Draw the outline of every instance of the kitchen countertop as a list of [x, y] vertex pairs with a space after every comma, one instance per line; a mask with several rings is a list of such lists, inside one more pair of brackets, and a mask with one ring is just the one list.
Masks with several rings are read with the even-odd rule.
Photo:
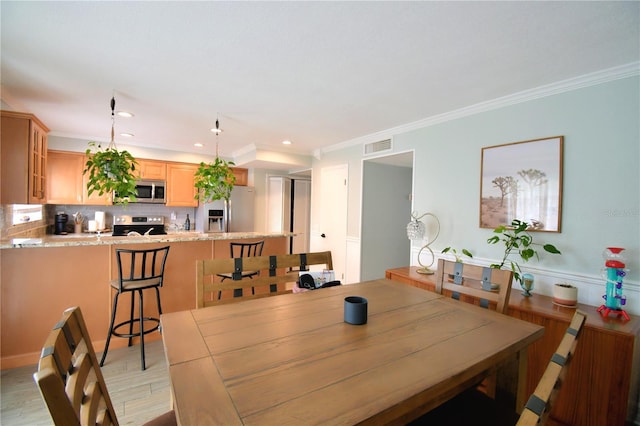
[[0, 249], [23, 248], [59, 247], [84, 246], [126, 244], [153, 243], [163, 243], [197, 241], [216, 240], [228, 240], [245, 239], [287, 237], [293, 236], [293, 233], [277, 233], [243, 232], [219, 233], [204, 233], [192, 231], [184, 231], [182, 232], [171, 232], [165, 235], [131, 236], [114, 237], [109, 233], [103, 233], [99, 236], [91, 233], [59, 235], [48, 235], [38, 238], [15, 238], [0, 241]]

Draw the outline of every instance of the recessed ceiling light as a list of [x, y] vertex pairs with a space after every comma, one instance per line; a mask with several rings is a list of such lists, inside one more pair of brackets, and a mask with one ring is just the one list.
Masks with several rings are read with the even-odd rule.
[[126, 111], [118, 111], [116, 114], [121, 117], [123, 117], [130, 118], [134, 116], [134, 114]]
[[282, 144], [287, 145], [291, 145], [292, 143], [292, 142], [288, 140], [284, 140], [283, 142], [282, 140]]
[[130, 133], [120, 133], [120, 136], [127, 137], [134, 137], [134, 134]]
[[194, 146], [200, 148], [204, 146], [202, 143], [194, 143]]

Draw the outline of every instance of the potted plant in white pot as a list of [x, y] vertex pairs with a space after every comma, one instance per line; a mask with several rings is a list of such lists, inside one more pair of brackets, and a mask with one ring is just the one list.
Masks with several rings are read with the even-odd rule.
[[520, 285], [524, 291], [524, 296], [530, 296], [533, 288], [533, 277], [529, 274], [523, 274], [519, 262], [512, 257], [518, 255], [523, 262], [527, 262], [534, 257], [539, 260], [539, 255], [536, 247], [540, 247], [545, 251], [552, 254], [562, 254], [553, 244], [548, 244], [534, 243], [532, 235], [527, 230], [530, 225], [526, 222], [516, 219], [512, 221], [510, 226], [501, 225], [494, 229], [494, 233], [499, 235], [495, 235], [486, 240], [490, 244], [496, 244], [503, 241], [504, 247], [504, 252], [503, 257], [500, 263], [491, 264], [490, 267], [498, 269], [502, 269], [507, 263], [512, 271], [515, 279]]

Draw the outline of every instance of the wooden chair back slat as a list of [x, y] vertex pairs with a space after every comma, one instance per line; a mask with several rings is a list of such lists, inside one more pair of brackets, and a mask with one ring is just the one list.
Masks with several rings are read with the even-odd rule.
[[[262, 256], [241, 258], [241, 269], [236, 269], [237, 259], [219, 259], [197, 260], [196, 265], [196, 306], [200, 308], [216, 304], [274, 295], [290, 291], [282, 289], [282, 285], [278, 286], [278, 291], [271, 291], [250, 296], [244, 296], [231, 299], [217, 300], [217, 293], [222, 290], [259, 288], [298, 281], [300, 265], [313, 266], [324, 265], [324, 269], [333, 269], [331, 251], [320, 252], [297, 254], [287, 254], [272, 256]], [[239, 278], [243, 271], [260, 271], [260, 275], [251, 278], [233, 279], [226, 279], [222, 281], [218, 275], [236, 273]], [[274, 259], [276, 267], [272, 268]]]
[[570, 324], [546, 369], [535, 390], [529, 399], [518, 421], [517, 426], [531, 426], [541, 424], [545, 424], [551, 407], [555, 401], [567, 371], [567, 368], [575, 351], [577, 344], [579, 335], [587, 315], [577, 309]]
[[[496, 310], [501, 313], [506, 313], [508, 308], [508, 302], [510, 295], [513, 276], [513, 272], [509, 270], [504, 270], [450, 261], [443, 259], [439, 259], [436, 275], [436, 292], [441, 294], [452, 293], [456, 293], [469, 296], [474, 300], [487, 300], [492, 308], [494, 305]], [[495, 291], [482, 290], [483, 275], [490, 273], [490, 283], [499, 286]], [[458, 271], [461, 276], [461, 284], [457, 284], [449, 280], [449, 276], [454, 276]]]
[[76, 307], [65, 310], [62, 318], [50, 333], [45, 342], [34, 378], [55, 424], [60, 425], [88, 425], [117, 424], [116, 415], [84, 321], [80, 309]]

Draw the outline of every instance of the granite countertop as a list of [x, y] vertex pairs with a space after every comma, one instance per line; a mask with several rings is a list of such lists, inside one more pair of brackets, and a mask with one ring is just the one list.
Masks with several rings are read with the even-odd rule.
[[109, 233], [104, 233], [99, 236], [90, 233], [59, 235], [48, 235], [38, 238], [15, 238], [0, 241], [0, 249], [21, 248], [58, 247], [83, 246], [150, 243], [162, 243], [195, 241], [220, 240], [288, 237], [293, 236], [293, 233], [271, 233], [249, 232], [214, 233], [203, 233], [192, 231], [185, 231], [181, 232], [171, 232], [165, 235], [133, 236], [114, 237]]

